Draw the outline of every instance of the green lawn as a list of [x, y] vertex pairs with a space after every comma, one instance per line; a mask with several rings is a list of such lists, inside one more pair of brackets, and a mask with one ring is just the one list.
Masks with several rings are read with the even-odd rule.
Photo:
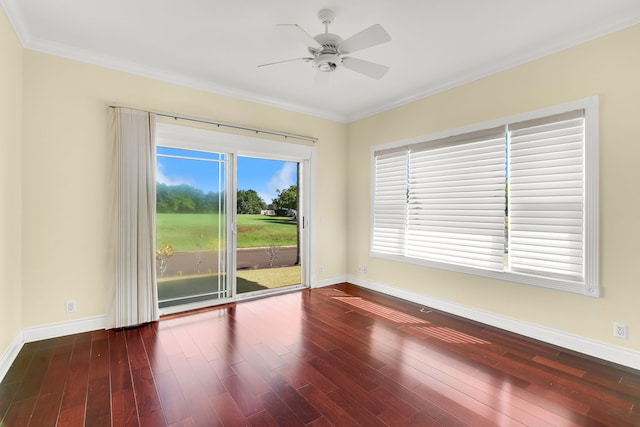
[[[158, 247], [164, 242], [172, 246], [175, 251], [188, 251], [202, 249], [211, 249], [217, 245], [219, 216], [215, 214], [181, 214], [159, 213], [156, 217], [156, 239]], [[273, 245], [285, 246], [297, 244], [297, 228], [296, 221], [290, 218], [247, 214], [237, 216], [237, 248], [262, 247]]]
[[295, 266], [275, 268], [241, 270], [237, 270], [237, 289], [239, 293], [252, 291], [250, 284], [254, 283], [265, 288], [276, 288], [300, 283], [301, 279], [301, 266]]

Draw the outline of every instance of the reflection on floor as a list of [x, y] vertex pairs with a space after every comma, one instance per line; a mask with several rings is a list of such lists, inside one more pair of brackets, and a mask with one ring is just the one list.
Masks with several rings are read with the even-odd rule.
[[236, 303], [169, 317], [137, 327], [81, 333], [25, 344], [0, 385], [0, 426], [151, 426], [155, 427], [216, 426], [340, 426], [640, 426], [640, 372], [549, 345], [407, 301], [403, 301], [346, 283]]

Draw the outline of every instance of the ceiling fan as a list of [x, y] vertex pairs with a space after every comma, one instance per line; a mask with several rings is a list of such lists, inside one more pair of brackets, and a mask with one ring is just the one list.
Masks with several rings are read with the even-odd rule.
[[305, 44], [311, 56], [274, 62], [258, 65], [258, 68], [287, 62], [298, 61], [312, 62], [312, 66], [321, 72], [328, 73], [333, 72], [342, 67], [362, 74], [375, 79], [381, 79], [388, 71], [390, 67], [345, 55], [390, 41], [391, 37], [380, 25], [376, 24], [344, 40], [337, 35], [328, 32], [328, 26], [334, 21], [335, 13], [328, 9], [323, 9], [318, 14], [319, 21], [325, 25], [325, 32], [314, 37], [311, 36], [297, 24], [279, 24], [278, 26], [289, 30]]

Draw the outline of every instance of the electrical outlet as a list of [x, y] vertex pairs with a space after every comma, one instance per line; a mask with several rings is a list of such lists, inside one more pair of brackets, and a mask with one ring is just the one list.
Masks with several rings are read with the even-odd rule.
[[357, 272], [358, 274], [362, 274], [364, 273], [363, 266], [362, 267], [361, 265], [357, 267]]
[[67, 313], [72, 313], [76, 312], [76, 301], [74, 300], [67, 300], [65, 304], [65, 308]]
[[624, 323], [618, 322], [614, 322], [614, 332], [613, 330], [614, 337], [625, 339], [627, 338], [627, 325]]
[[324, 274], [324, 267], [322, 266], [320, 266], [319, 271], [320, 274]]
[[363, 266], [362, 267], [362, 273], [366, 275], [367, 273], [367, 266], [365, 265]]

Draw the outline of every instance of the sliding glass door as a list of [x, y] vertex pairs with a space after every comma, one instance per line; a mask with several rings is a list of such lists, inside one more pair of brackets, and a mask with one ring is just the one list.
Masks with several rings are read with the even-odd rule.
[[308, 285], [309, 233], [306, 217], [310, 201], [307, 197], [313, 150], [309, 146], [265, 140], [252, 137], [226, 134], [209, 130], [161, 123], [156, 128], [157, 161], [156, 180], [156, 257], [159, 301], [161, 313], [177, 312], [250, 297], [263, 293], [278, 292]]
[[157, 152], [156, 195], [156, 261], [159, 303], [160, 308], [183, 305], [228, 297], [227, 253], [226, 244], [227, 237], [226, 216], [227, 192], [226, 173], [228, 158], [226, 154], [158, 146]]
[[238, 294], [246, 294], [284, 288], [301, 284], [300, 241], [298, 194], [298, 183], [299, 163], [295, 162], [253, 157], [239, 156], [237, 160], [237, 226], [236, 277]]

